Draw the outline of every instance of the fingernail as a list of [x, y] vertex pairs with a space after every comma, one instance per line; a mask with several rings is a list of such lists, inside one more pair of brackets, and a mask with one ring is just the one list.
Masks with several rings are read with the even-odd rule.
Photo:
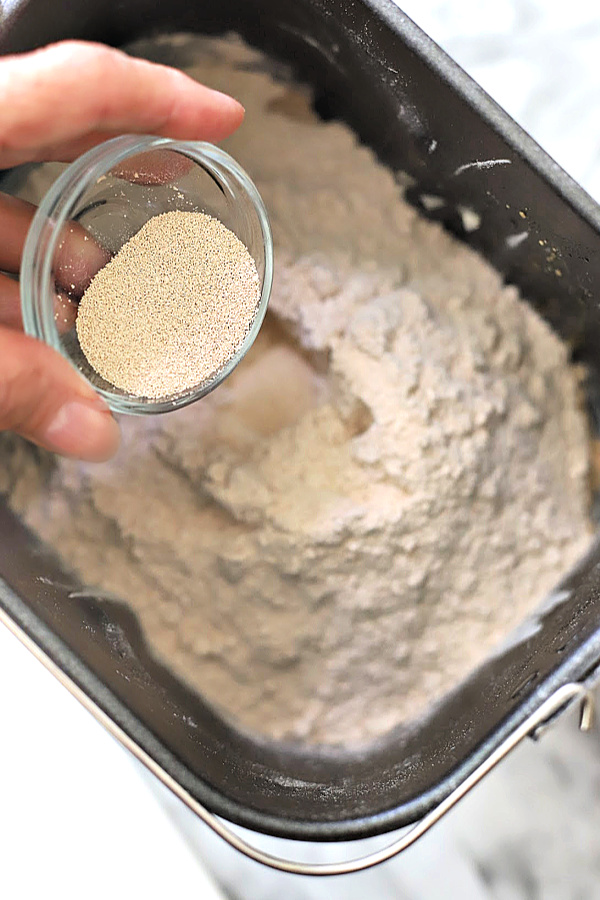
[[118, 448], [120, 438], [118, 425], [106, 407], [102, 410], [94, 403], [71, 401], [62, 406], [48, 425], [42, 438], [45, 445], [56, 452], [90, 461], [104, 461], [112, 457]]
[[81, 389], [78, 395], [80, 399], [79, 402], [98, 411], [108, 415], [110, 411], [105, 401], [99, 393], [97, 393], [81, 375], [80, 378], [80, 387]]
[[228, 101], [232, 105], [238, 107], [245, 115], [245, 109], [241, 103], [237, 99], [226, 93], [211, 88], [211, 91], [217, 96]]

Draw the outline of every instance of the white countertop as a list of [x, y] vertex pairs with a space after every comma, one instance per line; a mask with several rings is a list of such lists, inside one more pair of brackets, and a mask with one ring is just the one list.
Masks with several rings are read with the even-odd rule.
[[151, 790], [140, 766], [83, 708], [4, 627], [0, 626], [0, 677], [3, 719], [0, 728], [0, 897], [15, 900], [60, 896], [66, 900], [93, 900], [97, 898], [179, 898], [193, 896], [199, 900], [221, 900], [222, 895], [172, 817], [165, 813], [160, 792]]

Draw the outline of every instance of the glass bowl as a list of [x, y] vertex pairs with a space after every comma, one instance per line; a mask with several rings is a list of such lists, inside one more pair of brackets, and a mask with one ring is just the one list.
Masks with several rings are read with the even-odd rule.
[[[28, 334], [49, 344], [67, 358], [116, 413], [157, 414], [187, 405], [207, 394], [225, 379], [249, 350], [262, 324], [271, 291], [273, 271], [273, 251], [272, 236], [265, 206], [253, 182], [233, 158], [216, 146], [202, 142], [185, 142], [149, 136], [123, 135], [95, 147], [73, 162], [52, 185], [36, 212], [25, 243], [20, 276], [21, 303], [24, 328]], [[259, 304], [243, 343], [229, 361], [207, 380], [183, 392], [149, 400], [126, 392], [105, 381], [90, 365], [80, 347], [75, 326], [75, 307], [92, 277], [151, 217], [173, 210], [203, 212], [217, 218], [243, 242], [256, 263], [261, 288]]]

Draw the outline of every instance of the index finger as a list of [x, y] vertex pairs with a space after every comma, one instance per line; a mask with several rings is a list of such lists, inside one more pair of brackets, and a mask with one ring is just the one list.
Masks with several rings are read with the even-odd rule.
[[111, 174], [116, 175], [131, 182], [146, 185], [159, 185], [171, 183], [187, 174], [192, 168], [194, 164], [192, 160], [183, 154], [169, 150], [154, 150], [141, 153], [127, 158], [112, 169]]
[[[109, 261], [110, 255], [78, 222], [67, 222], [63, 227], [56, 253], [53, 269], [59, 286], [76, 297], [80, 296], [98, 270]], [[7, 272], [18, 273], [24, 244], [36, 209], [34, 205], [20, 199], [0, 193], [0, 269]]]
[[186, 140], [221, 140], [236, 129], [243, 119], [243, 107], [233, 98], [199, 84], [178, 70], [130, 57], [120, 51], [98, 44], [68, 41], [27, 54], [3, 58], [0, 62], [0, 95], [4, 99], [0, 108], [0, 168], [28, 161], [59, 159], [66, 161], [81, 152], [82, 140], [91, 134], [96, 143], [117, 132], [151, 133]]

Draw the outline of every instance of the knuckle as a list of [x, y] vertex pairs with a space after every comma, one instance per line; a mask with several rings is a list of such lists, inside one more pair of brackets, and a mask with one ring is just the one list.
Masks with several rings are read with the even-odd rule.
[[50, 59], [55, 56], [57, 65], [67, 67], [75, 73], [85, 73], [85, 77], [93, 83], [102, 84], [102, 79], [108, 75], [115, 64], [115, 58], [121, 55], [120, 52], [103, 44], [74, 40], [69, 40], [58, 43], [47, 49]]
[[82, 61], [86, 61], [91, 57], [97, 56], [103, 51], [108, 51], [109, 48], [101, 44], [73, 39], [58, 42], [46, 48], [46, 52], [50, 56], [58, 56], [63, 63], [67, 59], [71, 62]]

